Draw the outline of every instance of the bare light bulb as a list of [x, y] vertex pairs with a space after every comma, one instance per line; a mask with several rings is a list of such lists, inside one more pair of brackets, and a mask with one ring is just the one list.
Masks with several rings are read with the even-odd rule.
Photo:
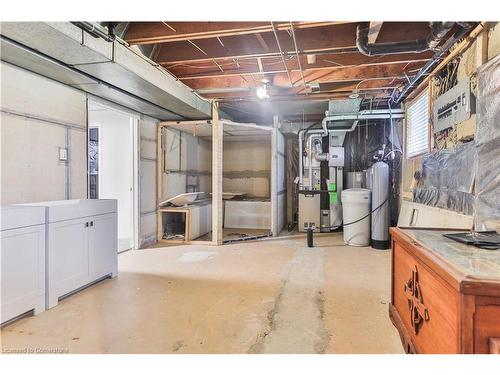
[[268, 89], [266, 85], [262, 85], [262, 86], [257, 87], [256, 92], [256, 96], [260, 99], [264, 99], [269, 98], [269, 96]]

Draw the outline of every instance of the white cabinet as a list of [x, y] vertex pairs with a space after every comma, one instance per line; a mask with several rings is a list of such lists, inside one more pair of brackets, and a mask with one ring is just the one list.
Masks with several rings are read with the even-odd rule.
[[89, 231], [88, 226], [89, 218], [82, 218], [48, 224], [47, 278], [48, 282], [47, 289], [48, 295], [47, 309], [57, 305], [59, 297], [64, 295], [88, 283], [89, 271]]
[[89, 239], [89, 273], [94, 280], [110, 274], [114, 277], [117, 273], [117, 213], [112, 214], [107, 214], [93, 217], [90, 224]]
[[83, 199], [81, 200], [73, 200], [35, 203], [29, 205], [40, 205], [45, 207], [47, 219], [47, 288], [46, 308], [51, 308], [57, 305], [60, 298], [105, 277], [117, 275], [117, 201], [112, 199], [100, 200]]
[[45, 210], [40, 207], [29, 207], [3, 206], [1, 211], [0, 253], [1, 263], [1, 323], [5, 322], [32, 310], [37, 314], [45, 310]]

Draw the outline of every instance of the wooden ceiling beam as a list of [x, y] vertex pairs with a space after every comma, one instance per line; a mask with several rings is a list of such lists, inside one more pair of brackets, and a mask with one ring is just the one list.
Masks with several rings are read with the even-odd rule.
[[[307, 83], [316, 82], [322, 83], [327, 82], [339, 82], [357, 80], [370, 79], [376, 77], [385, 77], [404, 76], [403, 72], [407, 72], [413, 70], [417, 70], [425, 64], [426, 61], [403, 64], [381, 65], [350, 67], [337, 67], [312, 71], [305, 71], [304, 78]], [[212, 90], [220, 89], [222, 91], [226, 89], [239, 88], [246, 89], [254, 87], [261, 84], [260, 76], [254, 75], [241, 76], [235, 75], [233, 76], [225, 76], [205, 78], [200, 78], [193, 80], [181, 80], [193, 89], [197, 90], [201, 90], [205, 89]], [[286, 72], [282, 72], [273, 75], [271, 84], [275, 86], [285, 87], [289, 87], [289, 80]], [[301, 84], [302, 78], [300, 71], [296, 70], [290, 72], [292, 82], [296, 85]]]
[[[275, 38], [272, 32], [261, 32], [261, 37], [270, 49], [266, 51], [261, 42], [253, 35], [247, 35], [229, 36], [224, 38], [224, 47], [214, 38], [197, 40], [196, 44], [208, 55], [193, 49], [191, 45], [185, 41], [172, 42], [162, 49], [156, 61], [159, 64], [199, 62], [211, 59], [237, 59], [279, 56], [279, 50], [275, 42]], [[302, 49], [301, 54], [311, 54], [328, 52], [335, 53], [357, 52], [355, 40], [356, 26], [355, 22], [345, 24], [333, 25], [311, 28], [297, 28], [295, 32], [296, 36], [301, 42]], [[416, 23], [393, 24], [390, 26], [385, 25], [378, 36], [378, 42], [390, 42], [405, 41], [423, 38], [428, 35], [428, 23]], [[295, 56], [295, 51], [293, 41], [288, 32], [281, 30], [277, 30], [283, 52], [288, 56]], [[389, 34], [386, 29], [392, 29]]]
[[[168, 65], [163, 66], [170, 71], [177, 77], [185, 81], [207, 78], [215, 78], [231, 76], [247, 75], [276, 74], [285, 72], [278, 58], [269, 59], [258, 57], [254, 60], [249, 60], [241, 61], [238, 67], [233, 60], [219, 60], [219, 62], [224, 68], [224, 74], [219, 69], [215, 69], [208, 63], [201, 63], [185, 65], [181, 64]], [[315, 64], [306, 64], [306, 56], [301, 56], [302, 66], [305, 72], [310, 72], [322, 70], [328, 71], [338, 67], [382, 66], [385, 65], [404, 65], [414, 63], [425, 63], [433, 56], [432, 52], [428, 52], [421, 54], [411, 54], [393, 55], [374, 57], [369, 57], [359, 54], [327, 55], [322, 55], [318, 56]], [[299, 71], [297, 59], [291, 58], [287, 63], [289, 67], [290, 71]], [[256, 61], [260, 60], [260, 65]]]
[[[124, 38], [127, 43], [132, 44], [144, 44], [167, 43], [180, 41], [233, 36], [252, 34], [258, 34], [264, 32], [272, 32], [269, 22], [165, 22], [131, 22]], [[301, 21], [295, 23], [297, 29], [311, 28], [343, 24], [352, 22], [315, 22]], [[277, 22], [276, 26], [278, 30], [286, 30], [289, 26], [289, 22]]]
[[[368, 92], [376, 94], [378, 92], [391, 90], [393, 88], [398, 86], [404, 79], [404, 78], [394, 80], [391, 76], [386, 78], [380, 78], [367, 81], [361, 83], [357, 82], [350, 82], [334, 87], [328, 88], [327, 91], [316, 93], [310, 93], [310, 95], [317, 98], [318, 94], [345, 93], [349, 94], [356, 90], [360, 93]], [[230, 92], [210, 92], [202, 93], [202, 96], [213, 99], [218, 98], [252, 98], [256, 97], [253, 91], [245, 87], [241, 87], [241, 91], [237, 91], [237, 87], [233, 87]], [[306, 96], [303, 87], [299, 86], [297, 86], [290, 88], [286, 88], [270, 87], [270, 95], [273, 100], [287, 100], [292, 96]]]

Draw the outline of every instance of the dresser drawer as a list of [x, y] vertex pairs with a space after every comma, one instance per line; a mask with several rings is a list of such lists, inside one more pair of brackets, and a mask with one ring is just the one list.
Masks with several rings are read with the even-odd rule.
[[459, 353], [459, 312], [459, 294], [443, 280], [398, 243], [395, 241], [393, 259], [393, 304], [415, 349], [419, 353]]

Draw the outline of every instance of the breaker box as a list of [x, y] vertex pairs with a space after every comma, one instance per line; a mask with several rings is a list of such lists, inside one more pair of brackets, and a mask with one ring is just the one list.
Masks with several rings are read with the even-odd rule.
[[471, 92], [470, 85], [470, 80], [459, 82], [458, 84], [435, 99], [433, 103], [433, 132], [438, 133], [470, 118], [471, 114], [475, 112], [475, 99]]

